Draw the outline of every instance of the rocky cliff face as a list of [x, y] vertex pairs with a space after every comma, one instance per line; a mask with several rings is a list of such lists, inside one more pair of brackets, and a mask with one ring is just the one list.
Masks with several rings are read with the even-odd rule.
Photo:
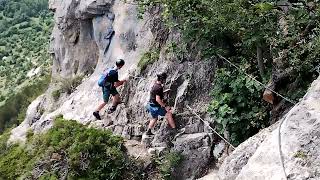
[[[211, 129], [186, 109], [186, 104], [208, 121], [205, 104], [210, 101], [210, 93], [215, 64], [211, 61], [204, 61], [188, 60], [180, 62], [165, 53], [165, 46], [170, 42], [179, 40], [179, 34], [167, 31], [162, 24], [156, 9], [147, 12], [140, 21], [137, 17], [137, 6], [116, 0], [50, 0], [50, 7], [55, 13], [55, 26], [52, 34], [50, 51], [54, 58], [52, 73], [53, 81], [46, 94], [42, 95], [30, 105], [25, 121], [18, 127], [13, 130], [10, 140], [15, 141], [19, 140], [24, 141], [27, 130], [30, 128], [36, 132], [41, 132], [51, 127], [54, 118], [61, 114], [66, 119], [73, 119], [85, 124], [99, 128], [108, 129], [128, 139], [140, 139], [146, 127], [149, 117], [144, 107], [148, 100], [150, 87], [154, 81], [157, 71], [165, 71], [170, 75], [167, 82], [167, 88], [173, 89], [169, 95], [169, 103], [175, 107], [175, 118], [179, 127], [185, 129], [185, 133], [174, 140], [169, 134], [167, 121], [160, 121], [156, 130], [156, 136], [152, 139], [150, 146], [157, 149], [172, 149], [180, 152], [185, 156], [185, 160], [176, 174], [177, 179], [193, 178], [199, 176], [203, 168], [209, 164], [212, 154], [214, 137]], [[123, 102], [111, 116], [102, 111], [103, 120], [97, 121], [91, 114], [102, 101], [102, 93], [97, 84], [98, 77], [104, 69], [114, 65], [115, 60], [120, 57], [126, 60], [126, 65], [120, 71], [120, 79], [127, 77], [129, 73], [143, 78], [130, 78], [128, 83], [123, 88], [119, 89]], [[57, 101], [51, 95], [57, 87], [54, 79], [65, 78], [73, 78], [81, 75], [86, 75], [81, 84], [71, 93], [63, 93]], [[143, 54], [154, 48], [160, 49], [160, 55], [159, 60], [149, 66], [142, 72], [136, 67]]]

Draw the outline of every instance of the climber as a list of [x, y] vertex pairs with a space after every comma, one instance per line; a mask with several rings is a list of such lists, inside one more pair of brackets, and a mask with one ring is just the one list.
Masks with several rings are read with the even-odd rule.
[[164, 84], [167, 77], [167, 73], [161, 73], [157, 74], [157, 80], [153, 86], [150, 93], [150, 99], [146, 107], [148, 112], [151, 114], [152, 118], [149, 123], [148, 129], [147, 130], [146, 135], [150, 136], [153, 135], [151, 131], [152, 128], [154, 128], [158, 119], [158, 116], [166, 116], [169, 125], [173, 130], [173, 132], [177, 132], [176, 127], [171, 110], [171, 107], [167, 106], [166, 105], [163, 100], [164, 100], [164, 96], [163, 85]]
[[127, 80], [118, 80], [118, 70], [122, 68], [125, 63], [126, 62], [122, 59], [118, 59], [116, 62], [116, 66], [107, 70], [100, 78], [98, 82], [99, 86], [101, 86], [102, 87], [103, 97], [104, 102], [98, 106], [98, 107], [94, 113], [93, 111], [93, 115], [99, 120], [101, 120], [101, 118], [99, 114], [99, 112], [107, 103], [111, 93], [112, 97], [112, 105], [108, 110], [108, 114], [109, 114], [115, 111], [117, 107], [117, 105], [121, 102], [120, 99], [119, 93], [118, 93], [116, 88], [124, 84]]

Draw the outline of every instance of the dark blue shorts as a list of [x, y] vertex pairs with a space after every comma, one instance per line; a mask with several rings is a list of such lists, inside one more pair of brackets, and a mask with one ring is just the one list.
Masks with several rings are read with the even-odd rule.
[[118, 95], [116, 94], [119, 94], [114, 86], [110, 88], [104, 87], [102, 87], [103, 94], [103, 98], [104, 102], [105, 102], [107, 103], [109, 99], [111, 93], [112, 96]]
[[165, 108], [158, 106], [156, 106], [152, 104], [148, 103], [146, 107], [148, 112], [151, 114], [152, 118], [157, 119], [158, 119], [158, 116], [165, 116], [167, 112]]

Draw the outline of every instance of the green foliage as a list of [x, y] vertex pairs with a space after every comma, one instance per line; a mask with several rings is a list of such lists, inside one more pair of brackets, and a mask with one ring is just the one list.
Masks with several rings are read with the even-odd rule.
[[32, 129], [31, 128], [27, 130], [26, 137], [28, 140], [32, 139], [32, 138], [34, 135], [34, 133]]
[[47, 75], [46, 76], [40, 77], [32, 81], [28, 82], [25, 83], [21, 88], [17, 88], [15, 93], [10, 95], [4, 102], [0, 103], [0, 133], [7, 127], [13, 126], [13, 125], [21, 123], [24, 119], [26, 114], [27, 109], [30, 103], [34, 100], [46, 90], [50, 81], [50, 77], [51, 76]]
[[[288, 72], [288, 78], [280, 83], [277, 91], [295, 100], [301, 98], [312, 80], [318, 76], [314, 69], [320, 62], [320, 51], [319, 30], [320, 20], [319, 16], [320, 8], [318, 1], [300, 1], [303, 3], [294, 3], [289, 7], [278, 6], [278, 1], [272, 0], [251, 1], [237, 0], [144, 0], [139, 2], [140, 13], [144, 12], [156, 6], [162, 10], [161, 14], [168, 28], [179, 31], [182, 35], [182, 43], [170, 45], [169, 49], [176, 51], [177, 58], [182, 59], [184, 53], [195, 54], [202, 59], [211, 59], [218, 54], [226, 56], [239, 66], [244, 67], [247, 73], [266, 83], [271, 79], [271, 74], [277, 78], [280, 73]], [[221, 71], [214, 77], [218, 79], [214, 85], [213, 99], [209, 109], [218, 122], [218, 127], [221, 131], [230, 130], [233, 143], [238, 144], [267, 124], [266, 105], [262, 101], [262, 89], [250, 84], [247, 79], [240, 74], [231, 66], [226, 66], [227, 63], [221, 60], [219, 66], [226, 69]], [[257, 49], [262, 49], [262, 64], [266, 72], [260, 76], [257, 58]], [[230, 73], [231, 78], [223, 73]], [[226, 86], [224, 81], [230, 82]], [[246, 130], [241, 132], [241, 128]], [[247, 101], [242, 99], [246, 97]]]
[[53, 82], [56, 83], [58, 83], [58, 89], [53, 90], [51, 94], [54, 100], [57, 101], [60, 97], [62, 93], [65, 93], [70, 94], [75, 91], [77, 87], [81, 84], [84, 77], [84, 75], [77, 75], [74, 77], [69, 78], [57, 77], [53, 78]]
[[[50, 66], [51, 58], [48, 52], [48, 48], [50, 35], [53, 25], [52, 13], [48, 9], [48, 0], [4, 0], [0, 2], [0, 107], [0, 133], [3, 129], [4, 123], [10, 121], [10, 125], [16, 124], [24, 119], [26, 107], [31, 101], [35, 95], [39, 95], [39, 92], [36, 84], [44, 78], [50, 73]], [[31, 87], [35, 88], [35, 93], [29, 90], [23, 90]], [[42, 88], [42, 84], [38, 85]], [[32, 74], [31, 72], [37, 72]]]
[[1, 135], [0, 136], [0, 179], [17, 179], [18, 176], [26, 172], [26, 170], [30, 170], [34, 162], [35, 157], [36, 153], [37, 152], [33, 151], [29, 153], [26, 151], [24, 147], [17, 144], [7, 144], [10, 134], [10, 130], [8, 129]]
[[61, 91], [62, 90], [58, 89], [51, 92], [53, 93], [51, 94], [54, 100], [56, 101], [60, 98], [61, 94]]
[[1, 135], [0, 136], [0, 156], [6, 151], [7, 147], [7, 142], [10, 136], [10, 130], [12, 129], [8, 129]]
[[145, 70], [148, 65], [152, 64], [159, 59], [160, 53], [160, 51], [159, 50], [155, 50], [153, 49], [149, 51], [143, 54], [143, 55], [138, 63], [138, 67], [139, 67], [141, 71]]
[[306, 159], [307, 157], [306, 153], [302, 151], [298, 150], [300, 151], [297, 151], [294, 155], [295, 158]]
[[7, 179], [16, 179], [21, 174], [25, 173], [27, 168], [29, 171], [34, 163], [35, 155], [31, 153], [29, 154], [22, 146], [16, 145], [11, 145], [6, 152], [1, 155], [0, 164], [1, 169], [0, 170], [0, 178]]
[[198, 48], [204, 56], [210, 56], [220, 46], [227, 40], [231, 41], [243, 40], [243, 43], [249, 44], [251, 45], [265, 40], [266, 35], [259, 32], [264, 32], [273, 35], [276, 25], [276, 11], [273, 7], [273, 4], [267, 2], [254, 4], [253, 2], [238, 0], [231, 1], [219, 0], [214, 1], [208, 0], [148, 0], [140, 3], [141, 9], [146, 9], [151, 6], [158, 5], [163, 8], [162, 15], [169, 27], [178, 28], [183, 33], [184, 41], [188, 43], [196, 43]]
[[231, 142], [235, 145], [237, 145], [259, 131], [259, 129], [264, 128], [268, 125], [268, 118], [267, 104], [261, 101], [261, 97], [262, 87], [254, 81], [240, 73], [236, 71], [232, 71], [222, 68], [217, 71], [214, 87], [212, 94], [213, 100], [209, 106], [208, 110], [215, 119], [217, 130], [222, 134], [226, 129], [230, 134]]
[[[122, 138], [114, 135], [109, 131], [104, 131], [91, 128], [87, 128], [83, 125], [76, 123], [76, 121], [66, 121], [61, 118], [57, 118], [54, 123], [54, 125], [49, 131], [44, 134], [34, 135], [30, 134], [27, 143], [24, 145], [11, 145], [7, 147], [7, 150], [0, 154], [0, 178], [7, 179], [16, 179], [23, 176], [32, 177], [31, 171], [38, 162], [54, 162], [52, 161], [40, 161], [50, 158], [54, 153], [58, 154], [62, 152], [66, 153], [68, 164], [68, 179], [128, 179], [131, 177], [135, 177], [131, 179], [139, 179], [140, 177], [136, 174], [132, 174], [135, 164], [126, 157], [125, 151]], [[42, 179], [60, 179], [59, 173], [50, 169], [50, 163], [46, 168], [47, 173], [43, 174]], [[0, 137], [0, 145], [5, 141], [2, 134]]]
[[76, 87], [78, 87], [82, 82], [82, 78], [83, 80], [84, 75], [76, 75], [75, 77], [69, 78], [61, 78], [60, 81], [61, 88], [62, 92], [64, 92], [70, 94], [75, 91]]
[[169, 152], [163, 156], [156, 159], [156, 163], [159, 168], [162, 178], [166, 180], [172, 180], [173, 178], [172, 174], [177, 166], [179, 166], [181, 162], [182, 162], [184, 158], [182, 154], [178, 152]]
[[49, 173], [46, 173], [40, 177], [40, 180], [59, 180], [59, 178], [53, 173], [47, 172]]

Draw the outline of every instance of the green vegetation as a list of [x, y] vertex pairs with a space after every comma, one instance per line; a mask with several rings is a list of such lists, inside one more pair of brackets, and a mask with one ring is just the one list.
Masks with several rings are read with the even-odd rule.
[[295, 158], [306, 159], [307, 157], [306, 153], [302, 151], [298, 150], [300, 151], [297, 151], [294, 155]]
[[149, 51], [143, 54], [143, 55], [138, 63], [138, 66], [140, 69], [142, 71], [146, 69], [148, 65], [152, 64], [159, 59], [160, 53], [160, 51], [159, 50], [155, 50], [153, 49]]
[[[141, 13], [151, 7], [158, 6], [162, 8], [162, 16], [168, 28], [179, 30], [182, 34], [182, 42], [177, 43], [176, 49], [181, 49], [176, 58], [183, 57], [184, 53], [192, 54], [203, 59], [219, 59], [218, 55], [225, 56], [243, 69], [249, 74], [261, 81], [267, 83], [272, 80], [275, 85], [275, 90], [295, 100], [299, 99], [305, 92], [308, 86], [317, 75], [314, 69], [320, 62], [320, 56], [318, 52], [320, 47], [319, 27], [320, 21], [319, 17], [320, 9], [318, 1], [300, 1], [289, 6], [282, 6], [279, 1], [271, 0], [250, 1], [238, 0], [146, 0], [139, 1]], [[252, 82], [226, 62], [220, 59], [218, 64], [220, 69], [215, 77], [214, 89], [212, 93], [213, 100], [209, 108], [220, 132], [227, 130], [231, 135], [231, 139], [235, 145], [246, 139], [269, 123], [269, 116], [267, 112], [271, 109], [262, 99], [263, 88]]]
[[60, 98], [61, 94], [61, 89], [55, 89], [57, 90], [53, 90], [51, 96], [52, 94], [53, 99], [56, 101]]
[[262, 88], [259, 84], [247, 77], [243, 74], [236, 71], [229, 71], [224, 68], [220, 68], [216, 73], [216, 83], [212, 92], [212, 97], [214, 97], [210, 105], [208, 110], [215, 118], [217, 129], [222, 134], [227, 128], [230, 133], [230, 139], [234, 144], [238, 144], [250, 137], [256, 132], [260, 129], [268, 126], [268, 121], [264, 121], [268, 118], [267, 114], [267, 103], [259, 100], [261, 97], [261, 92]]
[[178, 152], [168, 152], [170, 153], [166, 153], [164, 156], [156, 158], [156, 164], [158, 167], [161, 175], [163, 179], [167, 180], [171, 180], [174, 179], [172, 174], [175, 170], [175, 168], [177, 168], [183, 160], [183, 158], [184, 158], [182, 154]]
[[1, 136], [0, 134], [0, 155], [7, 151], [7, 142], [10, 136], [10, 133], [11, 129], [7, 129]]
[[29, 71], [38, 67], [41, 67], [42, 71], [48, 71], [50, 60], [48, 48], [49, 39], [53, 23], [51, 14], [48, 10], [48, 0], [13, 0], [11, 1], [1, 1], [0, 12], [0, 70], [1, 82], [0, 86], [1, 90], [1, 96], [6, 97], [8, 93], [14, 91], [16, 87], [28, 79], [27, 75]]
[[60, 163], [65, 163], [68, 173], [68, 179], [140, 179], [137, 168], [135, 163], [126, 157], [125, 151], [122, 138], [114, 135], [109, 131], [104, 131], [91, 128], [87, 128], [83, 125], [79, 124], [75, 121], [66, 121], [60, 117], [55, 120], [54, 125], [49, 131], [44, 134], [34, 135], [32, 132], [28, 133], [28, 139], [26, 145], [20, 145], [16, 144], [7, 146], [6, 142], [8, 138], [8, 133], [3, 134], [0, 138], [0, 179], [16, 179], [20, 177], [34, 178], [32, 172], [36, 165], [41, 165], [44, 174], [39, 179], [60, 179], [62, 172], [53, 168]]
[[[50, 63], [51, 59], [48, 52], [48, 47], [50, 35], [53, 25], [53, 20], [52, 15], [48, 9], [48, 0], [0, 0], [0, 105], [0, 129], [0, 133], [5, 123], [11, 120], [10, 124], [16, 124], [16, 117], [19, 116], [19, 122], [23, 118], [22, 114], [18, 115], [19, 112], [22, 112], [19, 104], [18, 109], [14, 109], [17, 105], [11, 105], [17, 102], [24, 103], [20, 106], [25, 110], [26, 102], [31, 103], [30, 99], [34, 99], [34, 96], [39, 95], [38, 88], [35, 93], [32, 92], [28, 93], [24, 92], [31, 87], [37, 88], [36, 82], [43, 83], [40, 79], [47, 77], [50, 72]], [[41, 91], [44, 92], [43, 84], [39, 84]], [[3, 114], [8, 108], [9, 107], [10, 111]], [[21, 100], [20, 96], [24, 96]]]
[[76, 89], [81, 83], [84, 77], [84, 75], [77, 75], [74, 77], [68, 78], [58, 77], [57, 79], [57, 77], [53, 79], [53, 83], [57, 83], [58, 85], [58, 89], [53, 90], [51, 94], [54, 100], [57, 101], [60, 97], [62, 93], [65, 93], [70, 94], [76, 90]]
[[0, 102], [0, 134], [5, 128], [20, 124], [24, 119], [25, 117], [27, 108], [32, 101], [34, 100], [46, 90], [50, 81], [50, 76], [42, 76], [30, 82], [28, 82], [19, 88], [16, 89], [16, 93], [15, 94], [11, 94], [5, 102]]
[[61, 91], [65, 93], [70, 94], [75, 91], [76, 87], [77, 87], [82, 83], [82, 79], [85, 77], [82, 75], [76, 75], [75, 77], [69, 78], [60, 78], [58, 81], [60, 85], [61, 89]]

